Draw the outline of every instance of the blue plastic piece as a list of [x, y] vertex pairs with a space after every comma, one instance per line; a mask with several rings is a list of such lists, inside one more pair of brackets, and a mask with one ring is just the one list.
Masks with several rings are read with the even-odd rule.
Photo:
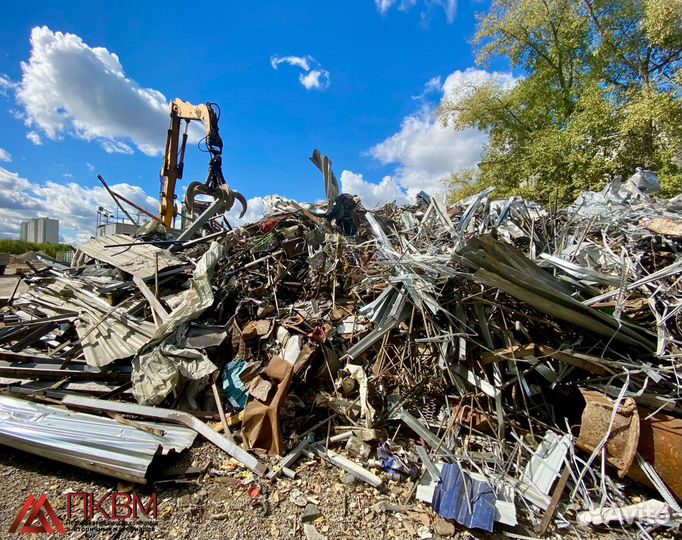
[[223, 396], [234, 407], [240, 410], [245, 408], [248, 397], [248, 391], [242, 382], [239, 376], [246, 368], [248, 364], [244, 359], [235, 359], [225, 366], [222, 373], [222, 382]]

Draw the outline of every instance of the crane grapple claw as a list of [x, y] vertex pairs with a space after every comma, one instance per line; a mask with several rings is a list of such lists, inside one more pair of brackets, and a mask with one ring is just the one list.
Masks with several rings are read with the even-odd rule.
[[226, 211], [229, 211], [238, 200], [242, 207], [239, 217], [243, 217], [247, 209], [247, 202], [245, 198], [241, 193], [234, 191], [225, 183], [220, 185], [216, 188], [212, 188], [201, 182], [192, 182], [188, 187], [185, 198], [185, 206], [194, 212], [195, 210], [195, 198], [199, 195], [205, 195], [213, 197], [215, 199], [222, 199], [226, 207]]
[[238, 201], [239, 201], [242, 207], [242, 209], [240, 213], [239, 218], [242, 218], [245, 214], [247, 210], [247, 201], [244, 196], [240, 193], [235, 191], [233, 191], [234, 198]]

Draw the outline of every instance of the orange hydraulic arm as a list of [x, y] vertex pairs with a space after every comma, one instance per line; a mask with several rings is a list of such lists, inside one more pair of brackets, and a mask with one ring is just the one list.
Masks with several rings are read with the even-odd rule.
[[[223, 144], [219, 133], [218, 122], [219, 117], [211, 103], [196, 106], [176, 98], [170, 105], [170, 121], [165, 148], [164, 159], [161, 175], [163, 179], [163, 184], [160, 199], [160, 214], [161, 220], [166, 226], [170, 226], [177, 212], [175, 205], [175, 191], [177, 180], [183, 177], [184, 158], [188, 136], [188, 127], [191, 120], [199, 120], [203, 122], [206, 132], [205, 140], [208, 150], [211, 155], [208, 177], [205, 183], [193, 182], [187, 190], [186, 204], [191, 207], [195, 194], [204, 194], [226, 199], [227, 211], [233, 206], [235, 199], [240, 201], [243, 208], [241, 215], [246, 212], [246, 201], [242, 195], [231, 190], [225, 181], [222, 171], [222, 154]], [[181, 140], [181, 122], [186, 121]]]

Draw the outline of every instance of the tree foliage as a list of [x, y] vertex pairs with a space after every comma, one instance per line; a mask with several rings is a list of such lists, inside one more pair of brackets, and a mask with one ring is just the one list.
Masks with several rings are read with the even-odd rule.
[[557, 199], [569, 203], [584, 189], [600, 189], [614, 175], [630, 176], [638, 166], [658, 171], [666, 196], [680, 192], [682, 181], [680, 155], [682, 140], [682, 0], [493, 0], [489, 13], [480, 19], [475, 40], [478, 49], [477, 62], [486, 65], [495, 58], [506, 57], [514, 69], [523, 73], [514, 86], [504, 86], [494, 80], [471, 89], [463, 89], [440, 107], [441, 120], [457, 129], [475, 127], [489, 133], [489, 143], [477, 170], [455, 173], [450, 180], [456, 199], [485, 186], [496, 185], [500, 194], [521, 194], [543, 202]]
[[7, 253], [19, 255], [32, 251], [37, 252], [41, 251], [52, 258], [56, 258], [59, 252], [69, 251], [74, 250], [72, 246], [66, 244], [52, 243], [33, 243], [20, 240], [0, 239], [0, 253]]

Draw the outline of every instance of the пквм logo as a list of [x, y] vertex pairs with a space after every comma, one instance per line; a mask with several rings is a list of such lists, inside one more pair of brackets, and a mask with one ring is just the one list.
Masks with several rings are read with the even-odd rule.
[[[31, 493], [23, 505], [9, 531], [13, 533], [17, 531], [20, 523], [26, 518], [19, 532], [22, 533], [44, 533], [53, 534], [55, 531], [61, 534], [65, 533], [65, 529], [61, 520], [57, 515], [49, 502], [45, 493], [41, 494], [38, 499]], [[36, 518], [40, 523], [40, 525], [33, 525]]]
[[[138, 494], [108, 492], [100, 497], [91, 492], [66, 493], [66, 502], [67, 514], [66, 523], [69, 529], [87, 530], [97, 524], [97, 529], [109, 527], [119, 527], [125, 522], [140, 522], [135, 526], [154, 526], [158, 512], [156, 492], [152, 494], [145, 505]], [[66, 527], [49, 502], [44, 492], [37, 498], [31, 492], [8, 531], [12, 533], [33, 533], [62, 534], [66, 532]]]

